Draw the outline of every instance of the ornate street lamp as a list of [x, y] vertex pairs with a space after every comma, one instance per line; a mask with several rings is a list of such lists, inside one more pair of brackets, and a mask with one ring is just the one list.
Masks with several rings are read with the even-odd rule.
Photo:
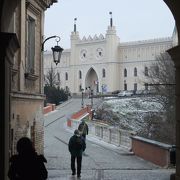
[[62, 54], [62, 52], [64, 49], [59, 46], [58, 47], [58, 43], [60, 40], [60, 36], [59, 38], [58, 36], [59, 40], [56, 40], [57, 44], [57, 45], [51, 48], [53, 52], [53, 59], [55, 64], [58, 65], [56, 64], [60, 63], [60, 59]]
[[58, 36], [52, 36], [47, 38], [43, 41], [41, 51], [44, 51], [44, 43], [48, 40], [52, 38], [58, 38], [56, 39], [57, 45], [51, 48], [53, 52], [53, 60], [57, 66], [58, 63], [60, 63], [60, 60], [62, 52], [64, 49], [59, 46], [58, 43], [60, 41], [60, 37]]

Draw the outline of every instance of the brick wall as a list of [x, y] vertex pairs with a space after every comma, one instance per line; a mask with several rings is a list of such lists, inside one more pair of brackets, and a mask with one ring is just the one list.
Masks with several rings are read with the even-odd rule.
[[55, 104], [50, 104], [48, 103], [46, 107], [43, 108], [43, 113], [46, 114], [50, 112], [55, 110], [56, 108]]
[[151, 140], [143, 138], [137, 136], [133, 136], [135, 137], [132, 137], [132, 150], [134, 153], [136, 155], [144, 159], [162, 167], [168, 167], [170, 163], [169, 150], [171, 147], [171, 145], [166, 144]]
[[78, 119], [84, 115], [85, 114], [91, 112], [91, 108], [92, 107], [88, 106], [75, 113], [70, 117], [73, 119]]

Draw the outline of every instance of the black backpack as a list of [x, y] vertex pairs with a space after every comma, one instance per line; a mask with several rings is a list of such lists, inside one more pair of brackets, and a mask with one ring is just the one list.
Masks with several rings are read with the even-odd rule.
[[82, 149], [83, 147], [83, 145], [81, 137], [76, 137], [75, 139], [74, 146], [75, 150], [79, 150], [78, 151]]

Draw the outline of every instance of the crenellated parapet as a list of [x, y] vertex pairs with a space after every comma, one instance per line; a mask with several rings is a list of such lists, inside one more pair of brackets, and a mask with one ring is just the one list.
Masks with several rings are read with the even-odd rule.
[[104, 41], [105, 39], [105, 38], [101, 33], [98, 37], [95, 33], [94, 37], [90, 36], [90, 35], [87, 37], [84, 36], [81, 40], [80, 38], [80, 42], [87, 42], [85, 43], [91, 42]]

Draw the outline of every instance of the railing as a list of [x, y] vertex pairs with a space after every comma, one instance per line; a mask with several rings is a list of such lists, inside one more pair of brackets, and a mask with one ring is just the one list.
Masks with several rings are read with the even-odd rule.
[[[118, 146], [122, 146], [127, 148], [131, 148], [131, 139], [130, 137], [135, 134], [133, 131], [130, 131], [124, 130], [114, 127], [106, 125], [107, 124], [90, 122], [88, 124], [87, 122], [89, 129], [89, 134], [105, 142]], [[80, 121], [71, 119], [72, 120], [68, 120], [68, 127], [74, 130], [78, 128]]]

